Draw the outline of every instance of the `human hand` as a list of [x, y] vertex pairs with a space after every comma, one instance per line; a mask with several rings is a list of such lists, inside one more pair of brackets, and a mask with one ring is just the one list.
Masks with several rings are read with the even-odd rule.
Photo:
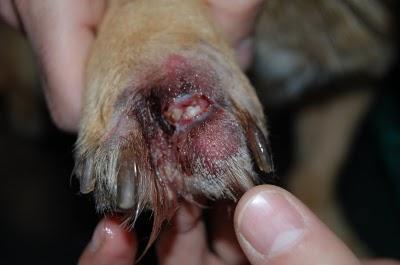
[[[309, 209], [291, 194], [284, 190], [273, 186], [266, 185], [253, 188], [242, 197], [235, 210], [234, 223], [236, 234], [244, 254], [252, 265], [268, 265], [329, 264], [336, 265], [340, 264], [353, 265], [399, 265], [399, 262], [387, 260], [378, 260], [360, 261], [355, 256]], [[246, 264], [247, 262], [240, 249], [236, 249], [233, 242], [226, 242], [224, 247], [220, 247], [211, 251], [207, 244], [203, 222], [198, 217], [198, 212], [184, 211], [176, 216], [173, 226], [161, 235], [161, 240], [157, 243], [157, 247], [160, 264]], [[80, 265], [102, 264], [133, 264], [135, 257], [137, 241], [134, 239], [134, 235], [125, 231], [114, 221], [106, 219], [97, 227], [93, 241], [84, 252], [80, 260]], [[226, 223], [218, 228], [224, 230], [233, 225]], [[102, 238], [102, 243], [96, 242], [97, 248], [92, 247], [94, 240]]]
[[[106, 10], [106, 0], [43, 0], [39, 1], [23, 0], [0, 0], [0, 17], [11, 25], [24, 31], [31, 43], [40, 67], [46, 98], [52, 119], [58, 127], [66, 131], [77, 132], [82, 105], [82, 98], [85, 75], [85, 66], [97, 28]], [[209, 6], [213, 17], [232, 46], [236, 48], [239, 63], [244, 69], [250, 64], [252, 45], [251, 37], [256, 15], [263, 0], [204, 0]]]
[[256, 265], [266, 264], [270, 265], [275, 264], [283, 265], [308, 264], [335, 264], [392, 265], [400, 265], [400, 263], [387, 260], [378, 260], [360, 261], [345, 245], [342, 241], [338, 238], [301, 202], [290, 193], [278, 187], [267, 185], [263, 185], [254, 188], [247, 192], [240, 200], [236, 209], [234, 220], [236, 234], [240, 244], [251, 264]]
[[[204, 220], [201, 215], [201, 211], [197, 206], [189, 205], [184, 205], [179, 209], [167, 228], [161, 232], [155, 245], [159, 264], [170, 265], [183, 264], [187, 265], [194, 264], [243, 264], [237, 262], [245, 260], [243, 255], [239, 247], [231, 248], [239, 245], [236, 240], [230, 240], [223, 246], [220, 241], [222, 239], [221, 234], [216, 233], [207, 238], [206, 228]], [[96, 228], [91, 241], [84, 251], [79, 261], [79, 265], [106, 265], [117, 264], [121, 265], [130, 264], [134, 264], [137, 257], [137, 241], [134, 233], [129, 232], [123, 229], [119, 224], [118, 220], [114, 219], [104, 218]], [[228, 227], [234, 237], [233, 227], [230, 221], [229, 225], [224, 224], [221, 231]], [[213, 252], [209, 246], [209, 241], [212, 248], [215, 247]]]

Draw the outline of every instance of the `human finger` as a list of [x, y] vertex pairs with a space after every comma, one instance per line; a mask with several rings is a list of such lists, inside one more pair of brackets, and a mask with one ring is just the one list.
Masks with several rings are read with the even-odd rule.
[[177, 265], [181, 264], [187, 265], [220, 264], [213, 254], [211, 254], [208, 247], [205, 225], [202, 219], [201, 213], [201, 209], [194, 205], [184, 204], [178, 210], [175, 216], [172, 220], [169, 227], [162, 232], [156, 245], [157, 253], [161, 265]]
[[84, 85], [86, 61], [93, 41], [95, 37], [96, 28], [102, 17], [106, 7], [106, 0], [71, 0], [67, 1], [59, 0], [43, 0], [39, 1], [21, 0], [14, 3], [26, 33], [32, 44], [35, 53], [40, 65], [46, 98], [52, 118], [58, 127], [67, 131], [76, 131], [80, 117]]
[[216, 255], [223, 263], [227, 265], [239, 265], [248, 264], [248, 260], [241, 249], [236, 237], [233, 225], [233, 217], [235, 204], [228, 202], [218, 202], [211, 211], [210, 216], [210, 242], [212, 249]]
[[264, 1], [262, 0], [205, 0], [209, 6], [215, 22], [220, 29], [226, 40], [235, 48], [238, 62], [242, 69], [246, 69], [250, 64], [252, 59], [253, 41], [253, 34], [255, 23], [261, 9], [261, 7]]
[[361, 264], [355, 255], [301, 202], [288, 192], [280, 188], [269, 185], [264, 185], [253, 188], [242, 197], [236, 209], [235, 216], [235, 227], [239, 242], [250, 261], [253, 265], [270, 265], [277, 264], [282, 265], [305, 264], [317, 264], [334, 265], [338, 264], [355, 265]]
[[136, 239], [132, 233], [124, 229], [116, 219], [104, 218], [97, 226], [90, 242], [82, 254], [78, 263], [80, 265], [109, 265], [113, 264], [124, 265], [132, 265], [134, 262], [137, 249], [137, 243]]

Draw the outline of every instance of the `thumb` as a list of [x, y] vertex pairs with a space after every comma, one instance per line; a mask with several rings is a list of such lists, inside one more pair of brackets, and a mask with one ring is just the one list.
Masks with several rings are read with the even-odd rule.
[[320, 264], [331, 265], [344, 264], [348, 265], [361, 264], [358, 260], [344, 244], [320, 221], [316, 217], [305, 205], [288, 192], [280, 188], [267, 185], [256, 187], [247, 192], [240, 200], [235, 212], [235, 229], [240, 244], [245, 254], [253, 265], [267, 265], [278, 264], [283, 265], [306, 264]]

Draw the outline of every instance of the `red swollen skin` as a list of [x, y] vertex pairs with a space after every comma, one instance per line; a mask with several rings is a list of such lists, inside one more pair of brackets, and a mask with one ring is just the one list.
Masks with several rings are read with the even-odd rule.
[[[168, 168], [161, 176], [168, 176], [169, 184], [175, 192], [182, 193], [182, 178], [191, 176], [194, 172], [190, 168], [198, 157], [202, 157], [207, 170], [213, 172], [217, 170], [211, 161], [221, 160], [234, 154], [240, 144], [239, 125], [232, 115], [224, 110], [229, 104], [218, 89], [215, 76], [208, 71], [201, 69], [194, 69], [186, 59], [177, 55], [172, 55], [166, 61], [164, 68], [166, 75], [157, 83], [151, 83], [152, 87], [146, 89], [150, 94], [147, 100], [153, 117], [152, 121], [146, 120], [150, 117], [142, 117], [142, 124], [146, 131], [146, 135], [150, 146], [155, 167], [162, 171]], [[186, 115], [190, 108], [194, 109], [194, 116]], [[181, 169], [173, 175], [169, 175], [173, 169]]]

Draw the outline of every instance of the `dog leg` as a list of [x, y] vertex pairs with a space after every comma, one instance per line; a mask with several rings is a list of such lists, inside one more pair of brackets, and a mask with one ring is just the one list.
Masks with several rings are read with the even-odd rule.
[[109, 8], [98, 33], [87, 69], [87, 81], [83, 114], [76, 150], [76, 172], [79, 177], [83, 194], [93, 191], [99, 211], [126, 211], [133, 221], [144, 208], [154, 211], [153, 240], [163, 221], [171, 217], [180, 201], [198, 203], [205, 199], [237, 199], [245, 191], [260, 181], [259, 172], [267, 175], [273, 170], [269, 156], [262, 108], [251, 85], [236, 63], [233, 54], [211, 22], [207, 7], [200, 0], [141, 0], [129, 1], [115, 0], [110, 2]]

